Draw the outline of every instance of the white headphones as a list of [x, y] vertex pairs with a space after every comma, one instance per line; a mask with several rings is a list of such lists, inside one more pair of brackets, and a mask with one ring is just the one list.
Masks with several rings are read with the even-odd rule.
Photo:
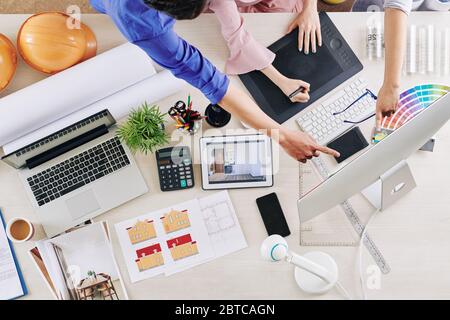
[[304, 291], [311, 294], [324, 294], [333, 288], [336, 284], [338, 280], [338, 268], [336, 263], [332, 257], [326, 253], [317, 251], [309, 252], [301, 256], [295, 253], [289, 251], [287, 243], [285, 239], [279, 235], [272, 235], [265, 239], [262, 244], [260, 251], [261, 255], [265, 260], [274, 261], [279, 261], [284, 260], [296, 266], [295, 271], [295, 279], [299, 287]]

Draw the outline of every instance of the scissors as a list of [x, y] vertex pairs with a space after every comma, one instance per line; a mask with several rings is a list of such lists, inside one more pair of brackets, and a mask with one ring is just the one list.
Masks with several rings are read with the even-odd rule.
[[186, 103], [180, 100], [181, 101], [177, 101], [174, 106], [170, 108], [168, 114], [172, 117], [185, 114], [187, 112], [187, 108]]

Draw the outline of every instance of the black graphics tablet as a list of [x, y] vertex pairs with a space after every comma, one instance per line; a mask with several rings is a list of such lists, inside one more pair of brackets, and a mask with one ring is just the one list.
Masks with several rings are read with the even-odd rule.
[[283, 123], [354, 75], [361, 71], [363, 67], [361, 63], [326, 13], [320, 12], [320, 16], [323, 45], [317, 49], [316, 53], [307, 55], [298, 50], [298, 29], [285, 36], [268, 48], [276, 54], [274, 65], [279, 71], [288, 77], [303, 80], [311, 84], [310, 99], [307, 103], [292, 103], [281, 90], [259, 71], [254, 71], [240, 76], [240, 78], [257, 103], [266, 114], [279, 123]]

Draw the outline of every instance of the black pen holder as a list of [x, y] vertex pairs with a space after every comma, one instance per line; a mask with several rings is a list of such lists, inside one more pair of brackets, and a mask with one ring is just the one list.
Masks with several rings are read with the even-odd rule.
[[211, 126], [219, 128], [219, 127], [223, 127], [229, 123], [231, 119], [231, 114], [218, 105], [216, 104], [209, 104], [205, 111], [206, 121]]

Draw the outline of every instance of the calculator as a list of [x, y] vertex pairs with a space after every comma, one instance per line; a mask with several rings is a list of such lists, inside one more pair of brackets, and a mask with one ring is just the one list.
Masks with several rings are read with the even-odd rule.
[[192, 188], [194, 185], [194, 181], [192, 161], [189, 147], [184, 146], [182, 147], [172, 147], [158, 150], [156, 153], [156, 159], [158, 168], [160, 183], [160, 187], [162, 191], [172, 191]]

